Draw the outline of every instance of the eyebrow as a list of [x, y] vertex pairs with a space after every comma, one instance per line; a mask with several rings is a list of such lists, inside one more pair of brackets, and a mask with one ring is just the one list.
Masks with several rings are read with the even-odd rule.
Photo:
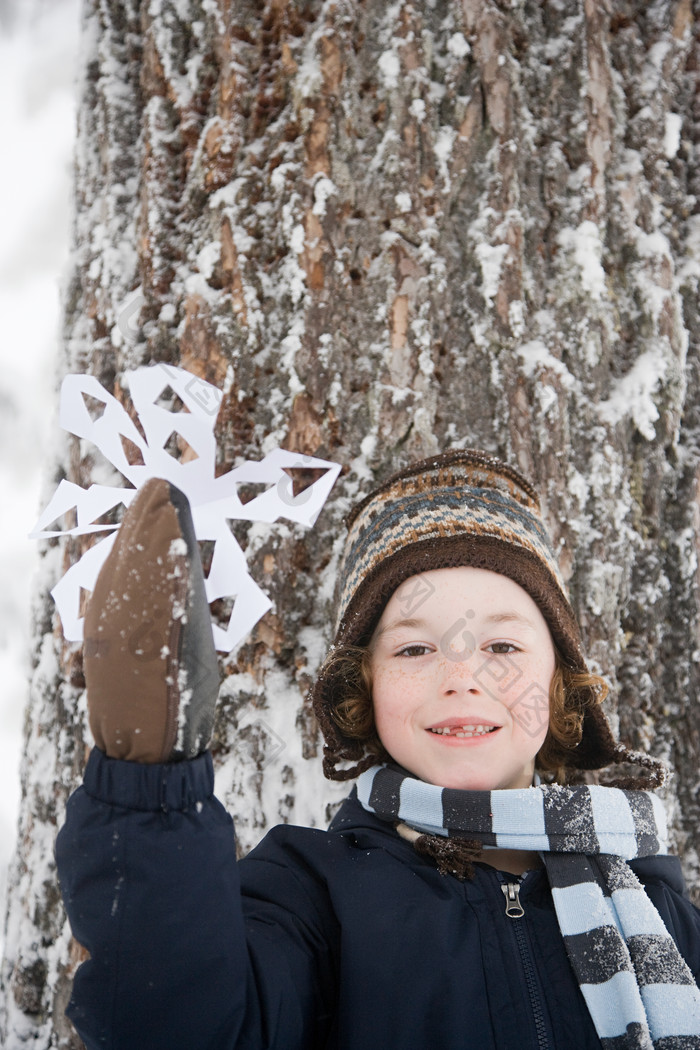
[[424, 626], [426, 622], [424, 619], [416, 618], [402, 618], [386, 625], [375, 633], [371, 641], [372, 645], [376, 643], [381, 636], [388, 631], [402, 627], [414, 628]]
[[492, 614], [485, 618], [487, 622], [497, 623], [518, 622], [535, 630], [535, 623], [526, 616], [520, 613], [513, 611], [504, 611]]

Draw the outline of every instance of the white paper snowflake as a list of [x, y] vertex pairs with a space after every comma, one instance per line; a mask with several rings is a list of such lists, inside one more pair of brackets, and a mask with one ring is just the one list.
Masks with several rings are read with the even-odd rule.
[[[184, 370], [160, 363], [127, 373], [125, 377], [144, 437], [122, 406], [92, 375], [68, 375], [62, 383], [59, 422], [65, 430], [94, 444], [133, 487], [93, 485], [87, 490], [64, 479], [30, 534], [34, 538], [104, 532], [109, 536], [89, 549], [52, 590], [67, 640], [82, 641], [83, 621], [79, 612], [81, 588], [90, 592], [114, 540], [119, 525], [100, 523], [99, 519], [123, 503], [127, 507], [142, 484], [150, 477], [164, 478], [182, 490], [189, 499], [198, 541], [213, 541], [212, 564], [205, 582], [208, 600], [234, 599], [227, 627], [212, 623], [215, 648], [228, 652], [245, 637], [272, 604], [249, 574], [243, 553], [226, 521], [237, 519], [270, 523], [282, 518], [312, 527], [341, 469], [338, 464], [277, 448], [261, 461], [247, 461], [223, 475], [215, 478], [215, 423], [222, 398], [221, 390]], [[319, 477], [295, 496], [293, 489], [294, 470], [319, 472]], [[74, 511], [77, 524], [68, 530], [51, 528], [59, 518]], [[261, 487], [263, 491], [249, 499], [250, 486]], [[181, 456], [181, 448], [188, 448], [186, 457]]]

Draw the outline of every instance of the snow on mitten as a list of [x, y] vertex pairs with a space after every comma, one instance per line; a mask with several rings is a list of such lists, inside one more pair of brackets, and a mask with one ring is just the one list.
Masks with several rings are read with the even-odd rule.
[[113, 547], [100, 572], [85, 615], [84, 659], [90, 726], [98, 747], [111, 757], [139, 762], [156, 763], [195, 757], [208, 746], [220, 681], [200, 558], [189, 504], [184, 494], [164, 479], [149, 479], [139, 491], [126, 511]]

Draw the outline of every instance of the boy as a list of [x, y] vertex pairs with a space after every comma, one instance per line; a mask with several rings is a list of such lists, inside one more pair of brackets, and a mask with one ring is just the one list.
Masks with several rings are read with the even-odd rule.
[[[56, 845], [61, 884], [73, 932], [92, 957], [78, 970], [69, 1014], [89, 1048], [357, 1048], [514, 1050], [700, 1047], [700, 916], [684, 895], [678, 860], [665, 854], [658, 802], [638, 788], [660, 782], [661, 766], [616, 744], [600, 707], [601, 682], [586, 669], [579, 633], [541, 518], [536, 493], [518, 473], [486, 453], [454, 450], [408, 468], [367, 496], [353, 512], [341, 570], [336, 642], [313, 687], [313, 703], [326, 739], [324, 771], [334, 779], [360, 778], [327, 832], [284, 826], [275, 829], [237, 866], [230, 819], [213, 797], [212, 760], [204, 748], [213, 707], [213, 659], [196, 545], [185, 502], [166, 482], [150, 482], [134, 500], [93, 595], [86, 619], [86, 668], [91, 724], [97, 744]], [[625, 764], [641, 765], [641, 775], [612, 788], [567, 786], [587, 771]]]

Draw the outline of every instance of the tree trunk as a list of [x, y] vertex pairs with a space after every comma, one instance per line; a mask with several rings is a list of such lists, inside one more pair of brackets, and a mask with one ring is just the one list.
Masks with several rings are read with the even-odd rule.
[[[249, 639], [221, 662], [224, 679], [214, 742], [218, 793], [234, 815], [243, 851], [279, 820], [323, 826], [343, 792], [321, 779], [319, 734], [304, 696], [330, 636], [332, 597], [344, 511], [372, 482], [413, 459], [456, 444], [491, 449], [525, 471], [540, 489], [593, 665], [612, 682], [608, 710], [627, 743], [666, 759], [678, 773], [667, 793], [674, 840], [691, 887], [700, 892], [698, 669], [698, 581], [700, 138], [700, 8], [697, 0], [557, 0], [396, 0], [237, 0], [86, 0], [76, 171], [75, 255], [65, 310], [63, 372], [90, 372], [129, 407], [125, 371], [152, 362], [176, 363], [224, 389], [217, 425], [219, 470], [278, 446], [342, 463], [343, 473], [315, 528], [238, 525], [252, 573], [274, 602]], [[80, 647], [65, 643], [48, 591], [85, 546], [73, 538], [45, 543], [34, 625], [34, 671], [28, 708], [20, 841], [11, 881], [3, 978], [3, 1046], [80, 1047], [63, 1013], [81, 950], [71, 939], [57, 891], [51, 846], [69, 793], [78, 783], [89, 744]], [[62, 434], [47, 484], [115, 480], [94, 449]]]

